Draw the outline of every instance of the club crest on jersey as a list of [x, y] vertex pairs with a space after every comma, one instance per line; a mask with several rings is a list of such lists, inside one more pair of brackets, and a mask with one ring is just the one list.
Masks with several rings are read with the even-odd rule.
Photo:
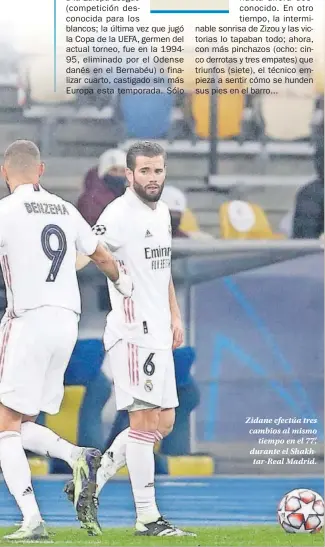
[[104, 235], [106, 232], [106, 227], [103, 225], [94, 225], [92, 229], [96, 236], [97, 235]]
[[145, 385], [144, 383], [144, 388], [146, 392], [151, 392], [153, 389], [153, 384], [151, 380], [146, 380]]

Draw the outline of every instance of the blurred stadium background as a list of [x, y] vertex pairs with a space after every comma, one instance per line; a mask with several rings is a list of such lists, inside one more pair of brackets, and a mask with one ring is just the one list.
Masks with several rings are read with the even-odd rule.
[[[215, 488], [212, 475], [240, 476], [283, 475], [283, 480], [272, 483], [272, 502], [283, 495], [284, 480], [289, 488], [299, 486], [289, 475], [306, 477], [304, 484], [322, 490], [321, 483], [311, 477], [323, 475], [324, 288], [323, 255], [318, 239], [292, 239], [291, 227], [298, 189], [316, 178], [314, 163], [315, 148], [324, 131], [324, 99], [323, 74], [319, 72], [312, 92], [256, 97], [237, 95], [219, 96], [212, 109], [215, 115], [211, 132], [211, 101], [208, 95], [181, 94], [142, 96], [117, 95], [99, 102], [86, 95], [70, 99], [61, 86], [55, 95], [47, 71], [46, 56], [32, 54], [23, 58], [4, 37], [0, 49], [0, 143], [1, 153], [14, 139], [31, 139], [39, 145], [47, 168], [43, 183], [47, 189], [76, 204], [84, 189], [83, 180], [90, 168], [98, 167], [100, 156], [109, 149], [126, 149], [135, 139], [159, 140], [168, 152], [168, 183], [182, 191], [186, 197], [181, 226], [189, 237], [175, 240], [173, 272], [186, 326], [186, 346], [194, 349], [191, 372], [191, 387], [197, 389], [195, 401], [185, 409], [177, 431], [182, 440], [178, 446], [176, 435], [157, 455], [157, 466], [163, 474], [202, 476], [197, 488]], [[103, 360], [101, 337], [109, 303], [104, 300], [105, 280], [90, 266], [79, 274], [84, 310], [80, 326], [80, 344], [74, 356], [74, 364], [91, 368], [93, 376], [76, 380], [75, 368], [67, 379], [66, 396], [61, 414], [56, 418], [43, 417], [44, 422], [72, 441], [86, 444], [95, 439], [103, 449], [114, 420], [114, 398], [108, 385], [102, 393], [96, 380]], [[245, 424], [245, 416], [313, 418], [317, 420], [317, 439], [314, 465], [253, 465], [252, 447], [262, 448], [248, 429], [266, 427]], [[263, 513], [262, 494], [266, 485], [262, 480], [254, 483], [255, 504], [243, 518], [255, 515], [255, 521], [273, 519], [271, 505]], [[31, 464], [36, 475], [52, 472], [56, 466], [31, 457]], [[55, 521], [65, 522], [65, 505], [60, 506]], [[6, 523], [14, 510], [10, 506], [0, 519]], [[1, 280], [1, 312], [5, 306], [4, 284]], [[51, 500], [52, 494], [38, 486], [40, 495]], [[232, 482], [230, 494], [238, 491], [239, 483]], [[4, 184], [0, 190], [0, 197], [7, 195]], [[88, 430], [96, 422], [96, 432]], [[124, 504], [123, 489], [119, 503]], [[291, 438], [306, 437], [295, 433]], [[201, 494], [194, 489], [191, 497]], [[282, 436], [264, 434], [265, 438]], [[185, 392], [184, 409], [188, 400]]]

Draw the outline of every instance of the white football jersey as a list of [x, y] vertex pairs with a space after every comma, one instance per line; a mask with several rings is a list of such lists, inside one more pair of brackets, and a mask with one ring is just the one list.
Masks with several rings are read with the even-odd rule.
[[170, 213], [166, 204], [159, 200], [156, 209], [152, 209], [141, 201], [132, 190], [127, 189], [123, 196], [115, 200], [106, 207], [93, 228], [94, 232], [115, 256], [120, 268], [132, 278], [134, 286], [132, 298], [124, 298], [108, 279], [108, 284], [112, 309], [108, 315], [104, 338], [106, 349], [112, 346], [117, 340], [122, 338], [139, 346], [157, 349], [170, 349], [172, 345], [171, 318], [169, 299], [169, 285], [171, 278], [171, 249], [172, 243]]
[[93, 254], [96, 249], [98, 241], [91, 228], [72, 204], [46, 191], [39, 185], [28, 184], [17, 187], [13, 193], [0, 201], [0, 243], [1, 265], [6, 288], [7, 302], [7, 315], [13, 317], [21, 315], [24, 311], [45, 306], [55, 306], [69, 309], [81, 313], [80, 295], [75, 265], [77, 251], [87, 255]]

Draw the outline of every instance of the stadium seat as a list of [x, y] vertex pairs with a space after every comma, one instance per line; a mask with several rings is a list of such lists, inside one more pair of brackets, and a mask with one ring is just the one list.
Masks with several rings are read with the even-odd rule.
[[[234, 95], [226, 94], [217, 96], [217, 101], [218, 113], [217, 118], [218, 134], [219, 138], [228, 139], [239, 135], [241, 130], [241, 122], [244, 102], [243, 95]], [[193, 95], [193, 100], [192, 107], [193, 115], [196, 125], [196, 132], [199, 137], [203, 139], [209, 138], [210, 130], [210, 95], [204, 94], [200, 94], [198, 95]]]
[[210, 476], [214, 474], [215, 470], [214, 460], [211, 456], [197, 455], [186, 455], [182, 456], [170, 456], [167, 458], [169, 475], [174, 476], [183, 476], [187, 477], [192, 476]]
[[45, 415], [45, 425], [54, 431], [60, 436], [74, 444], [78, 444], [79, 413], [85, 393], [85, 386], [66, 386], [65, 389], [64, 396], [60, 411], [57, 415]]
[[263, 96], [261, 103], [261, 111], [265, 124], [265, 134], [269, 139], [286, 141], [308, 139], [311, 134], [311, 128], [314, 106], [314, 98], [311, 92], [304, 88], [299, 90], [299, 85], [294, 96], [287, 96], [275, 95]]
[[264, 211], [259, 205], [242, 201], [236, 200], [235, 201], [227, 202], [221, 205], [219, 210], [221, 237], [224, 239], [284, 239], [284, 234], [274, 234]]
[[44, 476], [49, 474], [49, 463], [47, 459], [39, 457], [30, 457], [29, 456], [28, 461], [31, 471], [32, 476], [35, 477], [40, 476]]
[[180, 230], [184, 231], [185, 232], [196, 232], [200, 231], [200, 228], [197, 219], [195, 215], [191, 209], [187, 208], [184, 212], [182, 216], [180, 226], [179, 225]]
[[151, 139], [166, 138], [168, 134], [171, 116], [173, 101], [173, 96], [163, 93], [154, 95], [122, 95], [120, 106], [125, 125], [126, 131], [128, 138], [147, 139]]

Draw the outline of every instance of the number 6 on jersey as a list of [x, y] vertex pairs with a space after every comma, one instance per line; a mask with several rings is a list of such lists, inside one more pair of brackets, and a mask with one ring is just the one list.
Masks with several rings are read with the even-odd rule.
[[[63, 260], [67, 250], [67, 244], [66, 237], [64, 232], [58, 225], [51, 224], [44, 227], [41, 236], [41, 241], [43, 250], [45, 254], [49, 259], [52, 263], [46, 282], [55, 282], [57, 276]], [[51, 245], [51, 236], [55, 236], [57, 240], [57, 245], [55, 249]]]
[[149, 357], [147, 359], [144, 364], [143, 369], [144, 373], [148, 376], [152, 376], [154, 374], [155, 370], [155, 365], [152, 360], [155, 354], [154, 353], [150, 353]]

